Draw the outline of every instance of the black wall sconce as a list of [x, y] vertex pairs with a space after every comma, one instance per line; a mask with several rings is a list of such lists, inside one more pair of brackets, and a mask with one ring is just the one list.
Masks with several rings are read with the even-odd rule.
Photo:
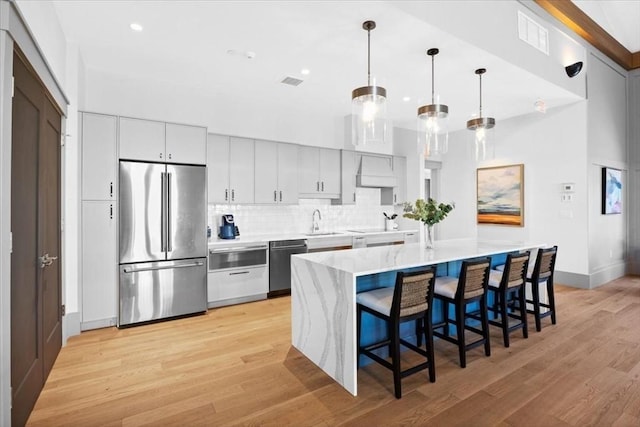
[[565, 67], [566, 74], [571, 78], [574, 77], [579, 74], [581, 70], [583, 65], [583, 64], [582, 60], [573, 64], [569, 65]]

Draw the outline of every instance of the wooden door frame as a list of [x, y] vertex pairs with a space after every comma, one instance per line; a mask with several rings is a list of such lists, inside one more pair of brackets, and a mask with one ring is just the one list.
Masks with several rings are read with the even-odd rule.
[[[0, 0], [0, 72], [0, 163], [0, 426], [11, 426], [11, 314], [10, 310], [11, 302], [10, 294], [11, 268], [10, 234], [11, 230], [11, 164], [12, 130], [12, 84], [14, 47], [19, 47], [47, 89], [51, 94], [55, 105], [62, 111], [63, 121], [62, 133], [65, 132], [64, 124], [69, 102], [49, 65], [15, 4], [6, 0]], [[64, 249], [65, 238], [63, 233], [61, 244]], [[64, 284], [64, 265], [61, 276]], [[64, 208], [61, 215], [64, 219]], [[64, 177], [64, 168], [61, 173]], [[64, 161], [60, 167], [64, 167]]]

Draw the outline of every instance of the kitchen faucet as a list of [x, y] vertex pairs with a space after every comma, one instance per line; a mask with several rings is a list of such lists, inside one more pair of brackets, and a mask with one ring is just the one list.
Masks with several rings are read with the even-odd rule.
[[[320, 220], [322, 219], [319, 209], [315, 209], [313, 212], [312, 217], [312, 232], [316, 232], [319, 231], [319, 227], [318, 220]], [[317, 221], [315, 217], [316, 212], [318, 215], [318, 219]]]

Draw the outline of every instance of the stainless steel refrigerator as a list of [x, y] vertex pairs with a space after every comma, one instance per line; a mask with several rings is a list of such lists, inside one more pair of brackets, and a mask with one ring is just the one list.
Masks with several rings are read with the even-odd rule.
[[142, 322], [206, 311], [207, 307], [206, 261], [207, 249], [207, 238], [206, 167], [198, 166], [121, 161], [119, 167], [119, 301], [118, 327]]

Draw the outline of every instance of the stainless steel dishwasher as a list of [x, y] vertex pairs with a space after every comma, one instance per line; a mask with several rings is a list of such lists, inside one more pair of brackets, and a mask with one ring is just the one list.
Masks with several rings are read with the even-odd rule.
[[306, 240], [302, 239], [298, 240], [291, 240], [271, 241], [269, 247], [269, 290], [268, 297], [290, 294], [291, 290], [291, 271], [290, 258], [291, 254], [307, 253], [307, 247]]

